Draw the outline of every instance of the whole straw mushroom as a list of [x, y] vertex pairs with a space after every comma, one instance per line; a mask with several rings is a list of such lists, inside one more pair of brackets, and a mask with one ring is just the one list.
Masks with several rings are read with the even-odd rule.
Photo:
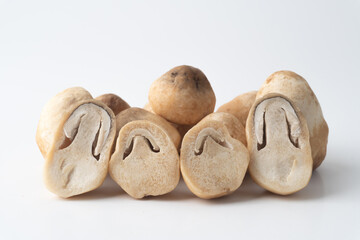
[[252, 91], [240, 95], [236, 97], [230, 101], [224, 104], [218, 108], [217, 112], [226, 112], [232, 114], [240, 120], [241, 124], [245, 127], [248, 114], [254, 102], [256, 97], [257, 91]]
[[155, 113], [163, 117], [170, 122], [182, 125], [194, 125], [207, 115], [214, 111], [216, 100], [213, 90], [208, 80], [202, 71], [193, 67], [184, 65], [173, 68], [169, 71], [153, 82], [149, 91], [149, 102], [151, 107]]
[[228, 113], [212, 113], [202, 120], [185, 134], [182, 144], [180, 158], [180, 166], [182, 175], [187, 186], [196, 196], [206, 199], [215, 198], [230, 194], [240, 186], [246, 173], [249, 161], [249, 154], [245, 144], [245, 132], [243, 126], [236, 117]]
[[326, 155], [329, 129], [324, 117], [318, 100], [314, 93], [305, 79], [296, 73], [289, 71], [278, 71], [269, 76], [257, 93], [257, 98], [260, 98], [269, 93], [279, 93], [290, 99], [300, 110], [306, 120], [310, 135], [310, 140], [313, 162], [313, 170], [320, 166]]
[[93, 190], [102, 184], [107, 174], [111, 148], [115, 135], [115, 118], [113, 112], [103, 103], [93, 99], [89, 92], [84, 89], [79, 87], [67, 89], [59, 93], [48, 102], [42, 111], [38, 125], [36, 135], [36, 141], [42, 154], [45, 159], [44, 178], [46, 187], [52, 192], [62, 197], [66, 198]]
[[311, 177], [312, 171], [312, 160], [307, 123], [301, 112], [291, 100], [281, 94], [273, 93], [257, 99], [250, 111], [247, 121], [246, 132], [248, 148], [250, 155], [249, 171], [252, 178], [255, 182], [264, 188], [274, 193], [285, 195], [299, 191], [307, 185]]
[[118, 136], [116, 140], [116, 148], [111, 158], [109, 170], [110, 175], [114, 181], [118, 183], [128, 194], [134, 198], [142, 198], [148, 196], [153, 196], [162, 195], [172, 191], [177, 185], [180, 179], [179, 156], [177, 148], [180, 144], [180, 136], [176, 129], [163, 118], [140, 108], [129, 108], [116, 116]]
[[128, 103], [118, 96], [114, 94], [108, 93], [110, 94], [104, 94], [97, 97], [95, 99], [100, 101], [104, 103], [114, 112], [115, 116], [124, 110], [130, 108], [130, 106]]

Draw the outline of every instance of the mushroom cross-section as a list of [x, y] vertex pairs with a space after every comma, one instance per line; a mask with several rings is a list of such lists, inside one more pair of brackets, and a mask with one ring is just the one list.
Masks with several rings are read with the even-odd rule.
[[246, 126], [248, 147], [250, 154], [250, 161], [249, 170], [252, 177], [259, 185], [272, 192], [284, 195], [293, 193], [300, 190], [306, 186], [310, 179], [312, 171], [312, 163], [311, 150], [309, 140], [309, 134], [306, 121], [299, 111], [290, 100], [283, 96], [278, 94], [268, 95], [256, 101], [249, 114]]
[[309, 131], [311, 149], [313, 161], [313, 170], [320, 166], [326, 155], [327, 146], [329, 130], [328, 126], [324, 118], [320, 104], [315, 94], [305, 79], [296, 73], [289, 71], [279, 71], [270, 75], [260, 88], [257, 94], [256, 99], [260, 98], [268, 94], [275, 93], [283, 95], [292, 101], [297, 108], [299, 109], [306, 120]]
[[249, 154], [244, 144], [245, 140], [245, 134], [243, 126], [235, 116], [227, 113], [212, 113], [202, 120], [185, 134], [182, 144], [180, 158], [180, 165], [182, 175], [186, 184], [193, 193], [199, 197], [206, 199], [220, 197], [231, 193], [237, 189], [241, 184], [247, 170], [249, 159]]
[[136, 120], [128, 123], [121, 128], [116, 143], [116, 149], [110, 160], [110, 176], [131, 196], [135, 198], [142, 198], [146, 196], [153, 196], [165, 194], [173, 190], [177, 185], [180, 177], [179, 162], [179, 156], [175, 146], [165, 130], [157, 124], [147, 120]]
[[[44, 180], [49, 190], [62, 197], [69, 197], [90, 191], [100, 186], [106, 177], [110, 152], [115, 134], [115, 123], [114, 116], [111, 110], [102, 103], [92, 99], [90, 94], [85, 90], [80, 88], [72, 88], [64, 91], [54, 97], [47, 105], [44, 109], [39, 122], [37, 133], [37, 142], [46, 160], [44, 171]], [[83, 99], [79, 100], [82, 95]]]

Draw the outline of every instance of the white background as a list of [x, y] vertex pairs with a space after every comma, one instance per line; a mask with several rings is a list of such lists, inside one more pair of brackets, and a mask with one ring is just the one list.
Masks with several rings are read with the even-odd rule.
[[[125, 239], [129, 238], [184, 239], [360, 239], [360, 133], [359, 129], [360, 51], [360, 0], [328, 1], [175, 1], [32, 1], [0, 0], [0, 89], [1, 111], [0, 212], [0, 239]], [[83, 86], [95, 96], [110, 92], [118, 94], [132, 106], [142, 107], [146, 102], [149, 86], [155, 79], [171, 68], [183, 64], [192, 65], [201, 69], [207, 76], [217, 96], [217, 107], [242, 93], [257, 89], [272, 72], [284, 69], [293, 70], [306, 78], [317, 95], [330, 129], [327, 157], [319, 169], [314, 172], [311, 182], [304, 190], [287, 197], [278, 196], [262, 190], [247, 177], [241, 187], [232, 195], [216, 200], [202, 200], [195, 197], [182, 182], [175, 191], [164, 196], [133, 200], [109, 179], [98, 190], [66, 200], [61, 199], [46, 190], [42, 181], [42, 169], [44, 161], [35, 143], [35, 131], [42, 107], [56, 93], [71, 86]]]

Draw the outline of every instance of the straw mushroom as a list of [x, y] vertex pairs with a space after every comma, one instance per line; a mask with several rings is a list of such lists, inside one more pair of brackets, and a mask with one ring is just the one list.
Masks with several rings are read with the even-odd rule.
[[185, 134], [182, 144], [180, 158], [180, 166], [182, 175], [187, 186], [195, 195], [201, 198], [207, 199], [220, 197], [231, 193], [237, 189], [241, 184], [246, 173], [249, 161], [249, 154], [245, 144], [245, 139], [244, 128], [237, 118], [231, 114], [227, 113], [212, 113], [202, 120]]
[[269, 76], [257, 93], [257, 98], [260, 98], [269, 93], [279, 93], [290, 99], [300, 110], [306, 120], [310, 135], [310, 140], [313, 162], [313, 170], [320, 166], [325, 157], [326, 153], [329, 129], [324, 117], [318, 100], [306, 80], [296, 73], [289, 71], [278, 71]]
[[212, 87], [203, 72], [196, 68], [184, 65], [172, 69], [153, 82], [149, 91], [149, 102], [151, 107], [155, 113], [163, 117], [170, 122], [182, 125], [194, 125], [207, 115], [213, 112], [214, 110], [216, 99]]
[[36, 141], [42, 154], [45, 159], [44, 177], [45, 183], [48, 189], [59, 196], [66, 198], [93, 190], [102, 184], [107, 174], [111, 148], [115, 134], [115, 118], [113, 112], [103, 103], [93, 99], [91, 95], [85, 89], [78, 87], [63, 90], [49, 101], [42, 111], [36, 134]]
[[241, 124], [245, 127], [248, 114], [254, 102], [256, 97], [257, 91], [252, 91], [240, 95], [236, 97], [230, 101], [224, 104], [218, 108], [217, 112], [226, 112], [232, 114], [240, 120]]
[[252, 178], [255, 182], [264, 188], [274, 193], [285, 195], [299, 191], [307, 185], [311, 177], [313, 164], [311, 154], [311, 149], [309, 139], [309, 133], [306, 120], [300, 111], [292, 101], [283, 95], [275, 93], [266, 95], [264, 97], [257, 99], [255, 103], [251, 109], [247, 120], [246, 131], [247, 140], [250, 157], [249, 171]]
[[154, 196], [166, 194], [171, 191], [177, 186], [180, 176], [178, 147], [180, 143], [180, 136], [176, 129], [169, 123], [161, 117], [139, 108], [130, 108], [116, 115], [118, 136], [116, 142], [116, 148], [111, 158], [110, 163], [109, 172], [112, 179], [116, 182], [131, 196], [138, 199], [148, 196]]
[[110, 94], [104, 94], [97, 97], [95, 99], [100, 101], [104, 103], [114, 112], [115, 116], [124, 110], [130, 108], [130, 106], [128, 103], [118, 96], [114, 94], [108, 93]]

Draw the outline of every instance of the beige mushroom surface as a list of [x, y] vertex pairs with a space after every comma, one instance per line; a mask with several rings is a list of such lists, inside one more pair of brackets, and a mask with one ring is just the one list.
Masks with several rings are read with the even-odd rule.
[[43, 156], [46, 160], [44, 170], [44, 178], [45, 184], [50, 191], [64, 198], [76, 195], [93, 190], [101, 185], [107, 175], [110, 153], [115, 134], [115, 118], [113, 112], [103, 103], [93, 99], [89, 92], [84, 89], [79, 87], [64, 90], [52, 98], [45, 106], [41, 114], [36, 134], [36, 141]]
[[104, 94], [97, 97], [95, 99], [100, 101], [104, 103], [112, 110], [115, 115], [115, 116], [124, 110], [130, 108], [130, 105], [120, 97], [118, 95], [110, 93], [106, 94]]
[[[187, 131], [191, 129], [194, 125], [186, 125], [173, 123], [169, 121], [168, 122], [170, 123], [177, 129], [181, 137], [181, 141], [182, 140], [184, 136], [187, 132]], [[144, 107], [144, 109], [153, 113], [156, 114], [151, 107], [149, 103], [146, 103]]]
[[171, 191], [177, 186], [180, 176], [179, 159], [178, 148], [180, 144], [180, 136], [176, 129], [169, 123], [161, 117], [143, 109], [137, 108], [129, 108], [116, 116], [118, 136], [116, 139], [116, 148], [111, 158], [109, 171], [111, 176], [128, 194], [134, 198], [142, 198], [148, 196], [154, 196], [166, 194]]
[[194, 125], [207, 115], [214, 111], [216, 100], [215, 95], [209, 81], [205, 75], [201, 70], [190, 66], [182, 65], [172, 69], [153, 82], [149, 91], [149, 103], [152, 110], [157, 114], [163, 117], [170, 122], [181, 125]]
[[260, 98], [270, 93], [278, 93], [283, 95], [290, 99], [300, 110], [306, 120], [310, 135], [310, 143], [312, 152], [313, 164], [313, 170], [320, 166], [326, 155], [327, 146], [329, 129], [322, 112], [318, 99], [305, 79], [296, 73], [289, 71], [278, 71], [269, 76], [257, 93], [257, 98]]
[[256, 97], [257, 91], [252, 91], [240, 95], [236, 97], [230, 101], [224, 104], [218, 108], [217, 112], [226, 112], [232, 114], [238, 118], [241, 123], [245, 128], [246, 124], [246, 121], [250, 110], [255, 101]]
[[249, 171], [254, 181], [264, 188], [274, 193], [285, 195], [299, 191], [307, 185], [311, 177], [313, 164], [312, 160], [307, 123], [301, 112], [291, 100], [280, 94], [269, 94], [257, 100], [250, 111], [246, 127], [246, 132], [248, 147], [250, 158]]
[[128, 123], [132, 121], [139, 120], [147, 120], [157, 124], [158, 125], [165, 130], [176, 147], [176, 148], [180, 148], [181, 138], [179, 133], [174, 126], [162, 117], [146, 110], [139, 108], [135, 107], [131, 107], [131, 108], [125, 110], [116, 116], [116, 131], [118, 134], [122, 127], [123, 127]]
[[195, 195], [201, 198], [207, 199], [219, 197], [229, 194], [236, 190], [241, 184], [246, 173], [249, 161], [249, 154], [245, 144], [244, 128], [237, 118], [231, 114], [227, 113], [212, 113], [203, 119], [186, 133], [183, 139], [180, 156], [180, 166], [182, 175], [187, 186]]

